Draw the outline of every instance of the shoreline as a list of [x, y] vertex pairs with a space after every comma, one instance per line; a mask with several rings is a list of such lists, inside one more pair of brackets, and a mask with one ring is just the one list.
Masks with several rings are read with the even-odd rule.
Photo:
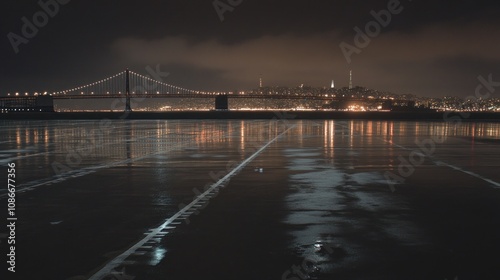
[[272, 119], [282, 118], [300, 120], [327, 119], [380, 120], [398, 120], [409, 121], [416, 120], [439, 121], [458, 119], [461, 121], [475, 121], [496, 122], [500, 121], [500, 113], [490, 112], [469, 112], [467, 118], [461, 116], [459, 112], [421, 112], [417, 111], [403, 112], [354, 112], [320, 111], [180, 111], [178, 112], [131, 112], [127, 113], [121, 112], [51, 112], [29, 113], [8, 113], [0, 114], [0, 120], [79, 120], [86, 119], [90, 120], [101, 119], [119, 119], [142, 120], [175, 119]]

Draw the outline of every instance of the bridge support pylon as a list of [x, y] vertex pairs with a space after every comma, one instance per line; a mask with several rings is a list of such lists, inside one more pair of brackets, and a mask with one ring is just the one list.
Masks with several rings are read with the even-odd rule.
[[216, 96], [215, 101], [215, 109], [218, 110], [227, 110], [229, 109], [228, 102], [228, 95], [226, 94], [222, 95], [220, 95]]
[[126, 69], [126, 91], [125, 89], [126, 97], [126, 102], [125, 111], [128, 112], [132, 111], [130, 103], [130, 91], [129, 74], [129, 69]]

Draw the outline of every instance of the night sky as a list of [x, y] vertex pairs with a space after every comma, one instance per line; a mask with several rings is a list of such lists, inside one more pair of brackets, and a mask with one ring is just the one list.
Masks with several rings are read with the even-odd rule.
[[[33, 15], [43, 10], [37, 1], [4, 0], [1, 15], [1, 51], [0, 94], [17, 91], [57, 91], [94, 81], [122, 71], [127, 67], [136, 72], [146, 74], [147, 66], [171, 73], [164, 82], [192, 89], [203, 90], [244, 90], [257, 88], [260, 74], [267, 86], [296, 86], [302, 84], [314, 86], [328, 86], [334, 78], [338, 87], [348, 86], [348, 70], [353, 69], [355, 85], [402, 94], [415, 94], [420, 96], [473, 95], [480, 75], [487, 77], [492, 74], [493, 80], [500, 81], [500, 1], [451, 1], [403, 0], [393, 11], [398, 11], [385, 26], [380, 26], [380, 34], [374, 31], [369, 43], [357, 49], [348, 63], [339, 45], [343, 42], [355, 47], [356, 26], [363, 30], [374, 18], [370, 11], [387, 10], [394, 0], [367, 1], [353, 0], [264, 1], [256, 0], [220, 0], [215, 2], [221, 11], [217, 13], [213, 0], [190, 0], [168, 1], [153, 0], [133, 1], [99, 1], [59, 0], [59, 10], [30, 38], [23, 38], [23, 16], [33, 23]], [[13, 33], [26, 43], [18, 43], [18, 54], [11, 43]], [[51, 3], [57, 0], [42, 0]]]

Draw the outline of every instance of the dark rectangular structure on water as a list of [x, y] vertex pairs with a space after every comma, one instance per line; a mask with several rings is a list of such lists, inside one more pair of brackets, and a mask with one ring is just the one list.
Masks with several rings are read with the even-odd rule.
[[0, 112], [4, 113], [13, 112], [54, 112], [54, 104], [52, 96], [37, 96], [15, 97], [4, 97], [0, 98]]

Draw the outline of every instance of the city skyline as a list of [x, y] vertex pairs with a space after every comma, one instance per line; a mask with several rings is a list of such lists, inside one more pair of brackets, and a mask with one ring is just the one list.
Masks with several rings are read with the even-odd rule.
[[252, 90], [261, 77], [266, 85], [292, 87], [302, 84], [318, 87], [328, 87], [333, 77], [337, 88], [349, 86], [348, 72], [352, 70], [356, 74], [355, 84], [383, 91], [430, 97], [456, 96], [462, 98], [474, 94], [480, 76], [487, 77], [491, 75], [493, 82], [499, 80], [497, 47], [500, 40], [493, 35], [500, 25], [496, 15], [500, 5], [492, 1], [457, 1], [437, 4], [429, 1], [374, 1], [370, 3], [339, 1], [332, 3], [320, 1], [306, 7], [299, 3], [276, 1], [269, 3], [262, 1], [196, 1], [189, 4], [178, 1], [136, 3], [128, 1], [89, 4], [69, 1], [48, 0], [29, 3], [11, 1], [9, 13], [3, 17], [1, 30], [4, 35], [0, 81], [0, 94], [18, 91], [56, 91], [95, 80], [126, 67], [145, 73], [148, 66], [169, 73], [164, 82], [182, 87], [209, 91]]

